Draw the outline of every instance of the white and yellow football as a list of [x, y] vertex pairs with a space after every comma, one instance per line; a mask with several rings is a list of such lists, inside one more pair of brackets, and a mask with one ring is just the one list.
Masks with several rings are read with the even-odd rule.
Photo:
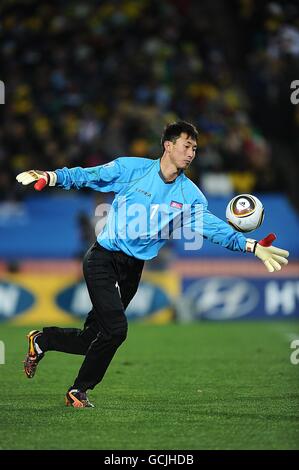
[[242, 194], [233, 198], [228, 204], [226, 210], [226, 218], [228, 223], [232, 226], [238, 231], [247, 233], [256, 230], [263, 223], [264, 217], [264, 209], [263, 205], [260, 200], [256, 197], [250, 194]]

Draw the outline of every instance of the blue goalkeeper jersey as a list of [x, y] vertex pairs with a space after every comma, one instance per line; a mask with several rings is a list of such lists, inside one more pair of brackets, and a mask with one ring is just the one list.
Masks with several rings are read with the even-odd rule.
[[235, 231], [225, 222], [209, 212], [206, 198], [194, 183], [182, 171], [173, 182], [165, 182], [160, 169], [160, 160], [131, 157], [120, 157], [107, 164], [88, 168], [75, 167], [71, 169], [65, 168], [56, 170], [57, 178], [57, 185], [66, 189], [87, 187], [102, 192], [114, 192], [115, 196], [105, 226], [97, 238], [100, 245], [109, 250], [123, 252], [138, 259], [147, 260], [154, 258], [165, 243], [170, 238], [184, 238], [186, 245], [186, 249], [200, 249], [203, 238], [234, 251], [245, 252], [246, 239], [242, 234]]

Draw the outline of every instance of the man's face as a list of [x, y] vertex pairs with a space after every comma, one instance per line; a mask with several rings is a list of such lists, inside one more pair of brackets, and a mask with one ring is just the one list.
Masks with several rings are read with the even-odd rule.
[[176, 166], [177, 168], [182, 170], [187, 169], [195, 157], [196, 153], [197, 145], [196, 141], [189, 137], [188, 137], [186, 133], [181, 133], [180, 137], [174, 142], [166, 141], [166, 149], [169, 153], [170, 159]]

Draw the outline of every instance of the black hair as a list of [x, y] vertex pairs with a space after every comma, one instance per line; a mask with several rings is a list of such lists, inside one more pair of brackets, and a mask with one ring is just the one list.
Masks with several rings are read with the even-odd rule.
[[171, 123], [167, 125], [164, 129], [161, 139], [161, 143], [163, 151], [165, 150], [164, 147], [164, 142], [166, 141], [170, 141], [174, 142], [180, 137], [181, 133], [186, 133], [188, 137], [189, 137], [197, 142], [198, 142], [198, 138], [199, 136], [198, 132], [195, 126], [192, 124], [185, 121], [179, 121], [177, 122]]

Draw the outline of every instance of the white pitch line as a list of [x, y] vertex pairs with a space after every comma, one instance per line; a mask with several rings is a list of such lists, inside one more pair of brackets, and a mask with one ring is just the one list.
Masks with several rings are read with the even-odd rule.
[[298, 339], [299, 341], [299, 333], [295, 334], [297, 333], [285, 333], [284, 336], [289, 340], [287, 341], [292, 341]]
[[292, 340], [298, 339], [299, 341], [299, 332], [297, 333], [289, 331], [286, 331], [284, 327], [281, 328], [276, 325], [272, 325], [272, 330], [279, 334], [279, 335], [283, 337], [289, 342], [294, 341]]

